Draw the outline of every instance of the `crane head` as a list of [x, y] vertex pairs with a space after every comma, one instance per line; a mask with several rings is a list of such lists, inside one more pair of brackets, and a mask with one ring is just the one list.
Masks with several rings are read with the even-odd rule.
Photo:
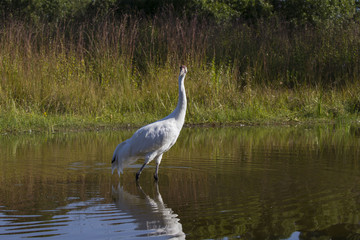
[[185, 65], [181, 65], [183, 66], [180, 66], [180, 75], [185, 75], [187, 72], [187, 67]]

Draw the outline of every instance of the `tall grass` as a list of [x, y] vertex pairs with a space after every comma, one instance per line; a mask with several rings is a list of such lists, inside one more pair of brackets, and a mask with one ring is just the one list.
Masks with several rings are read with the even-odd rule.
[[189, 101], [187, 123], [220, 122], [261, 122], [315, 119], [356, 118], [360, 109], [359, 87], [360, 39], [359, 24], [349, 22], [345, 27], [327, 26], [323, 28], [292, 29], [284, 22], [276, 19], [251, 25], [239, 22], [221, 25], [193, 17], [177, 18], [169, 8], [150, 19], [139, 14], [125, 15], [120, 19], [111, 18], [74, 24], [59, 23], [55, 26], [43, 23], [34, 26], [22, 21], [10, 20], [0, 25], [0, 129], [13, 130], [75, 125], [122, 124], [128, 123], [141, 124], [166, 116], [176, 105], [178, 65], [187, 64], [189, 71], [186, 84]]

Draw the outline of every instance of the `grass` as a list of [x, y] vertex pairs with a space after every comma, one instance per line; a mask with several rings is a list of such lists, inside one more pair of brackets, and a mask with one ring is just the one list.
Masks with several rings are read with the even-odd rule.
[[0, 132], [33, 131], [53, 131], [66, 128], [75, 129], [105, 127], [110, 128], [131, 125], [141, 125], [166, 116], [175, 108], [177, 101], [177, 77], [179, 64], [187, 64], [189, 72], [185, 82], [188, 99], [187, 123], [193, 124], [214, 123], [234, 123], [257, 124], [330, 121], [358, 121], [360, 106], [359, 88], [360, 36], [357, 23], [350, 23], [346, 26], [302, 29], [292, 29], [284, 22], [276, 20], [251, 26], [241, 23], [219, 26], [195, 17], [179, 19], [169, 12], [159, 14], [152, 19], [143, 18], [138, 15], [124, 15], [121, 20], [109, 19], [95, 23], [80, 23], [76, 25], [59, 24], [55, 27], [44, 24], [33, 26], [20, 21], [10, 20], [1, 25], [0, 40]]

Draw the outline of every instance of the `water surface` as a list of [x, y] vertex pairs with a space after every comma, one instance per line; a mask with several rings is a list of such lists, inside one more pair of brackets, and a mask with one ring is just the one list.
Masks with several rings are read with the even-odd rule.
[[281, 126], [275, 127], [184, 128], [175, 146], [164, 155], [160, 168], [158, 185], [153, 181], [154, 165], [150, 164], [143, 172], [138, 185], [135, 181], [135, 174], [142, 162], [128, 168], [120, 178], [115, 174], [111, 175], [110, 163], [113, 151], [118, 143], [130, 137], [135, 130], [91, 133], [65, 133], [42, 135], [0, 136], [0, 239], [38, 238], [61, 239], [224, 239], [232, 238], [249, 239], [360, 239], [360, 132], [357, 126]]

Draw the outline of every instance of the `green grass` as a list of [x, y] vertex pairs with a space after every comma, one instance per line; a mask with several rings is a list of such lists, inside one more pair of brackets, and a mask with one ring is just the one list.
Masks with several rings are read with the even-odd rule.
[[170, 14], [149, 20], [126, 15], [122, 20], [107, 20], [96, 24], [82, 23], [78, 26], [60, 25], [55, 28], [45, 25], [31, 26], [23, 22], [9, 21], [1, 25], [0, 40], [0, 132], [35, 131], [53, 131], [65, 129], [110, 128], [132, 125], [139, 126], [166, 116], [176, 107], [178, 66], [185, 63], [189, 70], [185, 83], [188, 99], [186, 123], [193, 124], [213, 123], [220, 124], [270, 124], [300, 122], [358, 121], [360, 108], [359, 89], [360, 36], [357, 23], [350, 23], [342, 28], [295, 30], [287, 27], [286, 23], [261, 23], [252, 26], [241, 24], [218, 26], [199, 19], [178, 19]]
[[[348, 91], [328, 91], [321, 96], [319, 92], [313, 89], [291, 90], [276, 90], [257, 88], [238, 93], [228, 91], [227, 100], [217, 99], [208, 103], [202, 102], [201, 97], [190, 97], [197, 94], [197, 86], [189, 82], [198, 80], [191, 77], [190, 72], [187, 80], [189, 100], [186, 123], [191, 124], [272, 124], [328, 122], [342, 121], [347, 122], [358, 121], [359, 117], [358, 112], [353, 110], [358, 107]], [[101, 111], [93, 113], [70, 113], [58, 114], [37, 110], [18, 108], [13, 102], [12, 109], [1, 110], [0, 121], [1, 132], [38, 131], [55, 131], [68, 129], [72, 130], [106, 128], [117, 128], [127, 126], [139, 126], [163, 117], [170, 113], [176, 104], [176, 91], [175, 87], [167, 89], [172, 93], [162, 96], [153, 96], [149, 93], [147, 98], [138, 95], [138, 102], [132, 103], [128, 111], [112, 111], [105, 107]], [[354, 87], [354, 94], [360, 87]], [[174, 80], [177, 75], [174, 73]]]

